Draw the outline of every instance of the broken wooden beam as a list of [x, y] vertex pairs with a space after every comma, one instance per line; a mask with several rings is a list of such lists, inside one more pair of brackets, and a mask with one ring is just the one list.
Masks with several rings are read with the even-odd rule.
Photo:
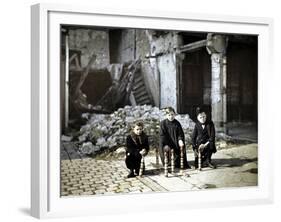
[[201, 41], [197, 41], [186, 45], [184, 45], [179, 48], [180, 52], [192, 52], [197, 50], [201, 48], [206, 46], [207, 44], [207, 40], [199, 40]]
[[85, 80], [88, 75], [89, 72], [92, 65], [95, 61], [96, 60], [96, 56], [97, 55], [93, 54], [89, 62], [88, 63], [88, 64], [85, 71], [81, 76], [79, 81], [74, 92], [74, 94], [73, 99], [76, 100], [79, 95], [80, 88], [81, 88]]
[[132, 93], [133, 84], [136, 72], [137, 72], [140, 67], [140, 60], [135, 60], [129, 64], [126, 71], [125, 71], [124, 75], [120, 76], [120, 79], [113, 79], [113, 82], [111, 86], [104, 95], [97, 103], [96, 105], [97, 105], [101, 106], [103, 110], [113, 111], [117, 108], [122, 107], [128, 103], [126, 102], [131, 102], [132, 106], [135, 102]]

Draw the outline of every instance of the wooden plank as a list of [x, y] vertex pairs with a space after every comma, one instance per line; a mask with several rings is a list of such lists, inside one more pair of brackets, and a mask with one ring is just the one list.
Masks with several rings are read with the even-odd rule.
[[133, 91], [136, 95], [144, 91], [146, 91], [146, 89], [145, 85], [140, 86], [142, 87], [138, 87], [138, 88], [133, 90]]
[[138, 94], [134, 94], [136, 99], [138, 100], [138, 98], [143, 97], [145, 96], [149, 98], [149, 97], [146, 91], [143, 91]]
[[80, 88], [81, 88], [86, 78], [87, 77], [92, 64], [93, 64], [96, 59], [96, 55], [94, 54], [93, 54], [89, 62], [85, 71], [81, 76], [79, 81], [76, 87], [73, 98], [75, 101], [79, 95]]
[[148, 99], [144, 99], [146, 100], [142, 100], [138, 102], [138, 106], [139, 105], [151, 104], [151, 101]]
[[136, 98], [135, 96], [137, 103], [138, 104], [139, 104], [145, 101], [145, 102], [149, 101], [150, 104], [151, 102], [151, 101], [149, 97], [147, 96], [142, 96], [144, 97], [140, 97]]
[[137, 84], [143, 83], [143, 79], [141, 78], [137, 78], [139, 79], [135, 79], [134, 82], [135, 86]]
[[131, 93], [129, 99], [131, 104], [133, 107], [137, 105], [135, 98], [132, 92]]
[[180, 52], [192, 52], [197, 50], [203, 47], [206, 47], [207, 43], [207, 40], [199, 40], [201, 41], [197, 41], [186, 45], [181, 46], [180, 48]]
[[142, 81], [138, 83], [134, 83], [133, 90], [136, 90], [141, 87], [145, 87], [145, 85], [143, 81]]

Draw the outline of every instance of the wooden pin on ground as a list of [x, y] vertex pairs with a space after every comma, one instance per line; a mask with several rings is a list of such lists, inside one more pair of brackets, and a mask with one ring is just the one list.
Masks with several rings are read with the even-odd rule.
[[180, 175], [183, 175], [183, 164], [184, 166], [183, 161], [183, 146], [180, 146]]
[[166, 150], [164, 153], [164, 174], [167, 178], [168, 176], [168, 153]]
[[198, 152], [198, 170], [201, 171], [202, 169], [202, 162], [201, 151], [199, 147]]
[[144, 170], [144, 165], [145, 167], [144, 161], [144, 157], [142, 154], [142, 157], [140, 167], [139, 176], [142, 177]]
[[174, 174], [175, 168], [174, 155], [174, 149], [171, 149], [171, 173]]

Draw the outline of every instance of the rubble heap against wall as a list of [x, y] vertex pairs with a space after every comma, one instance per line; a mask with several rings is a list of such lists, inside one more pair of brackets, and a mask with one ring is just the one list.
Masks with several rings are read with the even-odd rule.
[[[104, 148], [109, 148], [113, 150], [118, 147], [125, 146], [126, 141], [126, 137], [129, 133], [133, 124], [137, 120], [141, 120], [144, 122], [145, 132], [149, 137], [151, 147], [155, 147], [158, 146], [159, 140], [159, 135], [160, 121], [165, 118], [164, 112], [157, 107], [153, 107], [149, 105], [145, 105], [141, 106], [125, 106], [124, 108], [120, 108], [111, 114], [83, 114], [83, 117], [88, 119], [87, 123], [81, 127], [78, 138], [80, 146], [80, 151], [85, 154], [93, 154]], [[192, 130], [194, 127], [194, 122], [190, 119], [188, 114], [182, 115], [178, 114], [176, 118], [182, 125], [185, 135], [186, 144], [190, 144]]]

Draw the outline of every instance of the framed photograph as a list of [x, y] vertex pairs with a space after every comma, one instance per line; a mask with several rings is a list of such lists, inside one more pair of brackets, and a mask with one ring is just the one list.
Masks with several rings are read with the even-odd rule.
[[31, 168], [32, 182], [31, 211], [33, 217], [46, 218], [85, 215], [98, 215], [145, 211], [158, 211], [232, 205], [271, 203], [273, 198], [273, 152], [274, 142], [271, 138], [271, 123], [265, 118], [271, 114], [270, 99], [273, 93], [271, 85], [273, 80], [272, 65], [272, 37], [273, 21], [268, 18], [235, 17], [231, 16], [145, 11], [133, 10], [129, 11], [44, 4], [38, 4], [31, 7], [32, 41], [32, 142]]

